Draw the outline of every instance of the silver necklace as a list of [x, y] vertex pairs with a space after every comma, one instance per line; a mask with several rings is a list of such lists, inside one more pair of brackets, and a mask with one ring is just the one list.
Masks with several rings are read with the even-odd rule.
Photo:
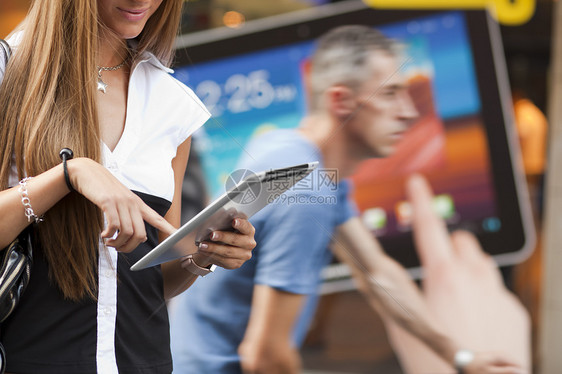
[[97, 89], [103, 93], [106, 93], [106, 90], [108, 86], [102, 79], [102, 72], [105, 71], [115, 71], [123, 67], [127, 61], [128, 59], [129, 58], [125, 58], [121, 63], [115, 66], [111, 67], [96, 66], [98, 70], [98, 76]]

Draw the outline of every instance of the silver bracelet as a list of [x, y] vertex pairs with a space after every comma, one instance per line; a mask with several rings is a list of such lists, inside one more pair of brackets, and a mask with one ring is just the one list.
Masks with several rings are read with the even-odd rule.
[[25, 215], [30, 223], [33, 219], [37, 223], [43, 222], [43, 216], [37, 216], [34, 212], [29, 199], [27, 188], [27, 182], [33, 178], [31, 177], [27, 177], [19, 181], [19, 193], [20, 191], [22, 205], [24, 205]]

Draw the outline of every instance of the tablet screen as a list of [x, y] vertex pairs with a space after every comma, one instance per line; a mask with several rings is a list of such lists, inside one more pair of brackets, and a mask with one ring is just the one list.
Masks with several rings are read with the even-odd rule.
[[194, 136], [212, 194], [220, 193], [226, 175], [233, 170], [245, 144], [255, 135], [276, 128], [295, 128], [306, 111], [306, 89], [303, 83], [315, 38], [335, 26], [347, 24], [366, 24], [375, 27], [405, 46], [401, 72], [408, 77], [411, 94], [420, 115], [392, 157], [365, 161], [352, 177], [355, 186], [354, 195], [364, 223], [382, 243], [386, 251], [407, 267], [413, 269], [419, 265], [412, 243], [409, 221], [409, 206], [405, 200], [403, 184], [406, 176], [413, 172], [421, 172], [428, 177], [436, 193], [435, 207], [451, 228], [467, 228], [477, 235], [486, 250], [504, 264], [514, 263], [523, 259], [532, 239], [529, 210], [518, 170], [511, 157], [519, 157], [514, 144], [514, 127], [509, 116], [510, 100], [498, 30], [484, 11], [411, 12], [373, 10], [357, 4], [357, 9], [332, 5], [320, 16], [312, 14], [290, 22], [281, 18], [278, 26], [273, 22], [253, 30], [229, 31], [218, 37], [212, 34], [191, 37], [193, 44], [185, 47], [193, 63], [186, 64], [185, 51], [180, 50], [176, 76], [190, 86], [209, 108], [214, 117]]

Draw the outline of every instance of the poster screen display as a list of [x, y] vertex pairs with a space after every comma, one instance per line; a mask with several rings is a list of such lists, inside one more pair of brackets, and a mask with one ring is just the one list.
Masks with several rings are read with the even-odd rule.
[[404, 181], [412, 172], [421, 172], [429, 178], [436, 194], [434, 205], [451, 229], [464, 228], [476, 234], [486, 250], [504, 264], [515, 263], [525, 257], [533, 239], [528, 208], [517, 164], [518, 151], [513, 141], [515, 130], [510, 117], [509, 96], [497, 27], [485, 11], [381, 11], [360, 6], [356, 9], [340, 11], [251, 31], [241, 32], [185, 47], [175, 70], [175, 76], [192, 88], [214, 115], [195, 137], [195, 144], [200, 154], [210, 194], [216, 195], [224, 191], [224, 181], [234, 169], [246, 143], [255, 136], [272, 129], [297, 127], [307, 108], [305, 80], [307, 65], [316, 37], [333, 27], [346, 24], [365, 24], [375, 27], [404, 46], [400, 70], [408, 79], [410, 92], [419, 115], [391, 157], [364, 161], [351, 178], [354, 184], [353, 196], [360, 210], [363, 222], [382, 243], [386, 251], [410, 269], [417, 269], [419, 263], [412, 246], [409, 204], [405, 200]]

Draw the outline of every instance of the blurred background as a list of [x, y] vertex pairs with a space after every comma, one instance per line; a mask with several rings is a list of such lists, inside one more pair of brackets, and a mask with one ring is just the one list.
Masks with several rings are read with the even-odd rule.
[[[562, 279], [553, 271], [562, 265], [562, 260], [556, 253], [559, 231], [555, 229], [560, 216], [556, 203], [560, 204], [556, 191], [561, 184], [554, 170], [560, 146], [555, 141], [560, 136], [556, 130], [559, 117], [557, 106], [559, 78], [558, 67], [562, 62], [556, 58], [560, 42], [555, 21], [562, 21], [557, 0], [536, 0], [536, 7], [531, 19], [520, 25], [500, 26], [504, 57], [510, 84], [515, 121], [523, 158], [523, 163], [537, 237], [532, 254], [524, 262], [501, 268], [505, 283], [516, 294], [531, 313], [533, 328], [533, 360], [535, 372], [550, 373], [562, 372], [562, 364], [554, 353], [557, 347], [562, 349], [562, 300], [556, 286]], [[388, 343], [382, 322], [355, 290], [351, 289], [340, 292], [327, 294], [322, 298], [316, 319], [302, 351], [305, 370], [311, 373], [402, 373], [401, 369]], [[342, 1], [328, 0], [186, 0], [181, 30], [182, 40], [187, 40], [207, 30], [227, 28], [241, 30], [253, 21], [284, 14], [289, 17], [296, 12]], [[31, 0], [0, 0], [0, 37], [4, 38], [25, 16]], [[190, 65], [183, 58], [181, 67]]]

